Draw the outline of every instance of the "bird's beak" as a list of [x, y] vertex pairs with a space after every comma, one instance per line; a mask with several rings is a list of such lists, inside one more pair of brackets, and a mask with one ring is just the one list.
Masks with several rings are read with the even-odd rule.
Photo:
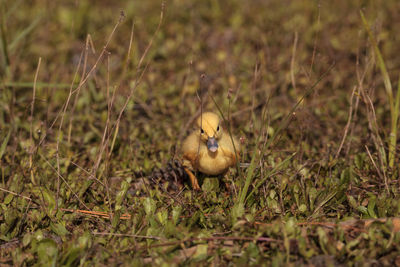
[[214, 152], [216, 152], [218, 148], [218, 144], [217, 140], [213, 137], [210, 137], [209, 139], [208, 137], [207, 146], [209, 150], [209, 151]]

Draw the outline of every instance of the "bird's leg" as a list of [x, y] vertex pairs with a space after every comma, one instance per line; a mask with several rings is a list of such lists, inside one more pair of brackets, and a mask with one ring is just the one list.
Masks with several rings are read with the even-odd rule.
[[186, 167], [184, 169], [185, 171], [188, 175], [191, 182], [192, 188], [195, 190], [200, 190], [200, 185], [199, 187], [198, 181], [195, 175]]

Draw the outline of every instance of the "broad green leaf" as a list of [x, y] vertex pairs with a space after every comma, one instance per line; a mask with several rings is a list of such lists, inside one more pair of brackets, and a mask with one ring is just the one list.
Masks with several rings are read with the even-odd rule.
[[52, 223], [51, 222], [50, 227], [54, 233], [61, 237], [66, 235], [70, 233], [69, 232], [62, 223], [55, 223], [57, 224]]

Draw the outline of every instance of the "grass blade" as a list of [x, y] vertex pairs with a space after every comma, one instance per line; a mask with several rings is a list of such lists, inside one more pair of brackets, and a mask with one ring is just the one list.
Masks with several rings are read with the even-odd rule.
[[[38, 82], [36, 85], [37, 88], [41, 88], [46, 87], [57, 89], [69, 89], [71, 85], [71, 84], [61, 83], [54, 83]], [[8, 87], [19, 88], [31, 88], [35, 85], [34, 84], [33, 82], [6, 82], [5, 81], [4, 86]], [[74, 83], [73, 85], [75, 86], [79, 84], [78, 83]]]
[[391, 111], [392, 113], [394, 108], [393, 97], [392, 86], [390, 80], [389, 74], [388, 73], [381, 53], [378, 47], [376, 40], [364, 15], [362, 11], [360, 11], [361, 17], [365, 28], [367, 32], [372, 46], [374, 50], [374, 52], [377, 58], [377, 62], [383, 77], [384, 84], [389, 100]]
[[400, 75], [399, 77], [398, 86], [396, 94], [395, 104], [394, 113], [392, 119], [391, 132], [389, 138], [389, 167], [392, 168], [394, 167], [395, 156], [397, 144], [397, 134], [399, 113], [400, 103]]
[[390, 134], [388, 140], [389, 149], [388, 150], [388, 155], [389, 167], [393, 169], [395, 158], [397, 137], [397, 124], [399, 112], [399, 89], [396, 96], [395, 102], [393, 98], [393, 93], [392, 86], [389, 75], [387, 71], [386, 66], [381, 53], [378, 46], [375, 38], [370, 28], [369, 24], [364, 15], [362, 11], [359, 11], [365, 28], [367, 32], [372, 46], [375, 54], [377, 58], [377, 64], [380, 70], [383, 77], [384, 84], [388, 99], [390, 107], [391, 117], [391, 129]]
[[13, 129], [10, 129], [7, 135], [3, 141], [3, 142], [0, 148], [0, 160], [2, 159], [2, 155], [3, 156], [9, 140], [12, 130]]
[[0, 38], [1, 58], [1, 73], [6, 73], [6, 71], [9, 65], [10, 65], [9, 54], [8, 50], [9, 51], [6, 37], [5, 28], [5, 22], [3, 17], [3, 21], [0, 22]]
[[297, 153], [296, 151], [295, 153], [294, 153], [286, 158], [281, 162], [277, 165], [264, 176], [264, 178], [257, 183], [247, 197], [246, 200], [247, 201], [255, 192], [271, 175], [277, 172], [289, 162]]
[[18, 43], [30, 33], [38, 24], [41, 18], [39, 17], [37, 17], [30, 25], [19, 33], [14, 40], [10, 43], [9, 47], [9, 51], [11, 52], [15, 49], [17, 48]]
[[[297, 109], [302, 102], [306, 98], [313, 92], [315, 88], [324, 77], [331, 71], [335, 64], [332, 64], [327, 71], [323, 73], [320, 77], [304, 94], [292, 108], [283, 121], [282, 121], [273, 135], [266, 143], [262, 150], [260, 151], [259, 155], [264, 155], [267, 148], [268, 148], [281, 132], [281, 131], [287, 127], [293, 114]], [[254, 173], [257, 156], [257, 149], [255, 149], [253, 153], [250, 165], [247, 171], [245, 184], [239, 195], [239, 200], [238, 205], [244, 205], [248, 189], [254, 177]], [[293, 155], [289, 157], [290, 159]], [[284, 162], [287, 160], [286, 158]]]

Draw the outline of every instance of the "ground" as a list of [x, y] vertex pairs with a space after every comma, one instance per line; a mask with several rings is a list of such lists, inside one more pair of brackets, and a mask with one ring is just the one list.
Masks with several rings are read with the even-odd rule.
[[[0, 5], [1, 40], [0, 51], [0, 265], [13, 265], [174, 265], [359, 266], [400, 265], [400, 232], [399, 167], [397, 139], [398, 96], [397, 92], [400, 66], [400, 14], [400, 2], [394, 0], [358, 1], [238, 1], [182, 1], [97, 1], [1, 0]], [[225, 128], [240, 139], [242, 144], [240, 163], [223, 177], [200, 177], [202, 191], [194, 193], [181, 170], [180, 143], [192, 129], [190, 124], [201, 110], [212, 110], [225, 118]]]

